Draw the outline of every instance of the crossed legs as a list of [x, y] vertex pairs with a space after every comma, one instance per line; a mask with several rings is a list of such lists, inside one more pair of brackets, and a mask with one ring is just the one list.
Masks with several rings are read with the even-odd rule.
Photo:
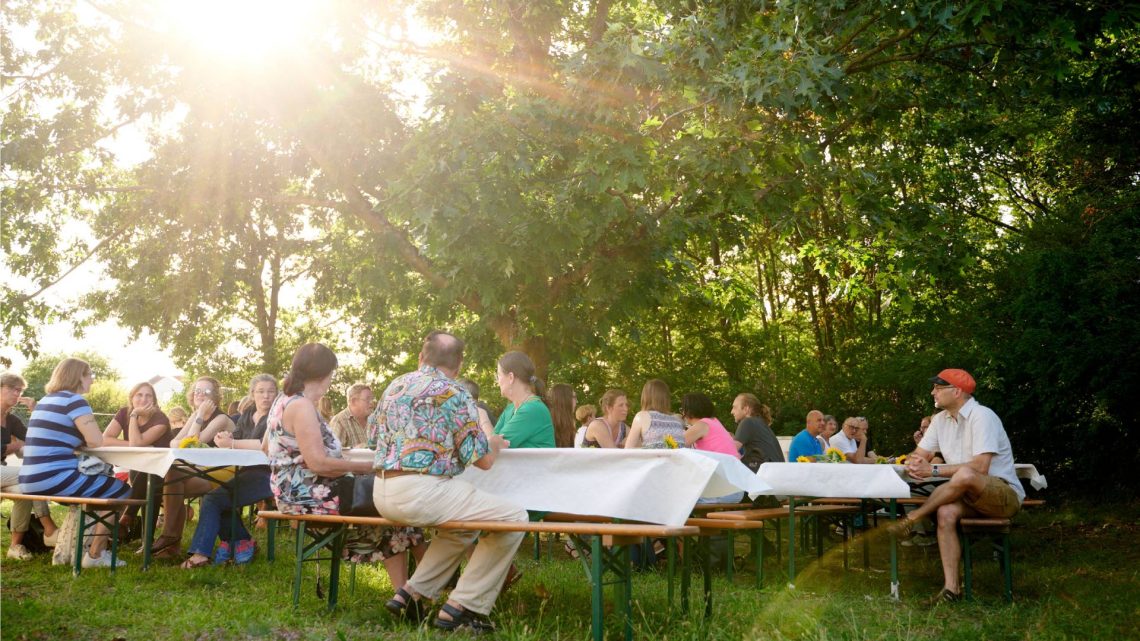
[[937, 535], [944, 576], [944, 588], [958, 594], [960, 590], [959, 573], [959, 565], [961, 558], [961, 547], [957, 532], [957, 526], [962, 517], [972, 512], [962, 499], [976, 500], [981, 497], [989, 478], [969, 467], [960, 467], [949, 480], [934, 490], [924, 504], [909, 513], [906, 518], [911, 527], [921, 519], [933, 514], [937, 515]]

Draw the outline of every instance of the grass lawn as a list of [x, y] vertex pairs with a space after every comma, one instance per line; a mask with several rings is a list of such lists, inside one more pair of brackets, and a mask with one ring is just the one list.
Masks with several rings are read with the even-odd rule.
[[[985, 554], [975, 561], [975, 602], [926, 608], [921, 602], [942, 586], [937, 548], [901, 548], [902, 602], [890, 600], [886, 538], [873, 532], [871, 570], [862, 570], [858, 544], [852, 550], [852, 570], [843, 571], [840, 545], [832, 546], [821, 561], [808, 556], [792, 591], [783, 586], [782, 568], [770, 557], [765, 590], [757, 592], [751, 571], [738, 573], [731, 585], [719, 574], [714, 583], [714, 617], [704, 622], [695, 587], [693, 612], [687, 619], [667, 603], [665, 575], [651, 571], [634, 577], [635, 639], [809, 639], [828, 640], [915, 639], [960, 640], [1135, 639], [1140, 618], [1140, 504], [1095, 505], [1077, 504], [1039, 508], [1019, 516], [1013, 544], [1015, 603], [1001, 601], [998, 565]], [[268, 564], [262, 550], [252, 565], [184, 571], [170, 564], [141, 572], [141, 556], [124, 554], [129, 564], [112, 578], [107, 570], [88, 570], [75, 579], [67, 567], [51, 566], [46, 554], [28, 562], [3, 561], [0, 577], [1, 639], [183, 640], [260, 639], [439, 639], [449, 635], [412, 628], [392, 620], [382, 607], [393, 591], [381, 569], [358, 567], [354, 591], [345, 577], [338, 611], [329, 615], [314, 592], [313, 569], [308, 568], [299, 609], [292, 610], [292, 533], [279, 537], [277, 562]], [[531, 539], [525, 540], [518, 561], [526, 575], [497, 605], [493, 617], [499, 627], [495, 639], [588, 639], [591, 601], [583, 567], [558, 550], [552, 560], [533, 561]], [[607, 616], [607, 639], [622, 639], [618, 616]], [[64, 510], [56, 506], [57, 521], [62, 522]], [[11, 504], [3, 502], [4, 518]]]

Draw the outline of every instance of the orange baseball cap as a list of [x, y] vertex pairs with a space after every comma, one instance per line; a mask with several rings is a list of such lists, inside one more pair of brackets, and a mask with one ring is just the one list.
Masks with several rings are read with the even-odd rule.
[[960, 369], [944, 369], [935, 376], [930, 379], [932, 383], [942, 385], [953, 385], [968, 394], [972, 394], [976, 388], [976, 383], [973, 377], [967, 371]]

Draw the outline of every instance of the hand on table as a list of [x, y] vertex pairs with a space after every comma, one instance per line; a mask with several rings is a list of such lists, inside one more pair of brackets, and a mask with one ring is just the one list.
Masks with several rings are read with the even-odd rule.
[[931, 463], [919, 457], [911, 457], [907, 459], [906, 468], [907, 473], [914, 478], [919, 479], [925, 479], [931, 476]]
[[232, 433], [227, 431], [219, 431], [214, 437], [214, 443], [216, 447], [224, 449], [233, 449], [235, 440]]

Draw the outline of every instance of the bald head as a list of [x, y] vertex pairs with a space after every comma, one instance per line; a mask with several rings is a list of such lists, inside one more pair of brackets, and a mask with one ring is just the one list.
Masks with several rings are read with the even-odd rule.
[[822, 412], [818, 410], [811, 410], [806, 417], [806, 428], [812, 436], [818, 436], [822, 433], [824, 425], [824, 416]]
[[452, 377], [457, 375], [462, 361], [465, 344], [462, 340], [449, 333], [438, 331], [433, 331], [425, 339], [420, 357], [422, 363], [439, 369], [446, 374]]

